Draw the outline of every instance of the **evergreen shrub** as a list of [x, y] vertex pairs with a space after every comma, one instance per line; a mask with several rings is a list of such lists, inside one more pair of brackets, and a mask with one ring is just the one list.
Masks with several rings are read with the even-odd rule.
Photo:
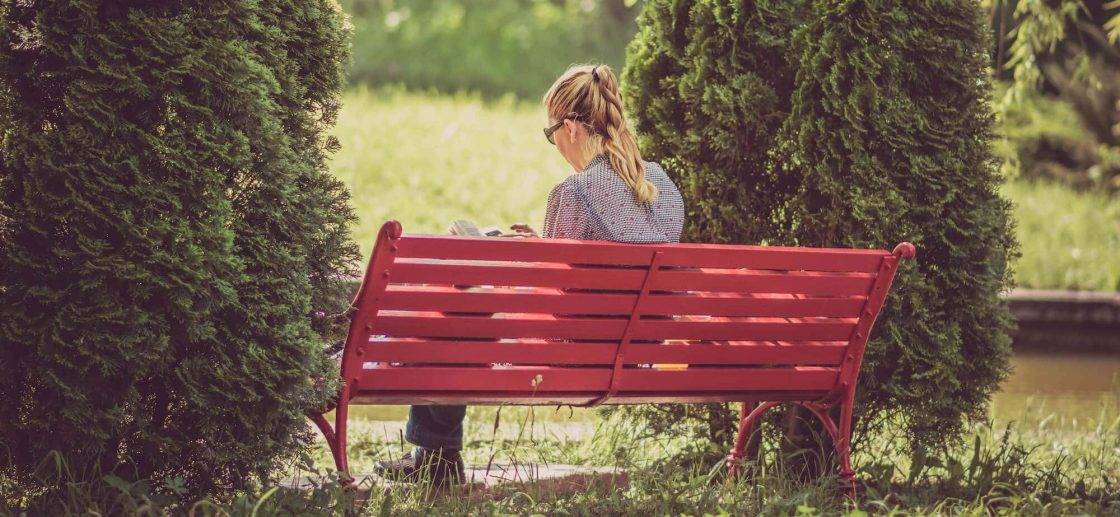
[[348, 41], [345, 20], [334, 0], [245, 0], [165, 2], [89, 0], [69, 2], [5, 1], [0, 6], [0, 411], [1, 475], [33, 494], [52, 489], [33, 477], [37, 462], [56, 450], [75, 472], [94, 472], [127, 480], [150, 479], [165, 490], [185, 495], [220, 494], [249, 486], [298, 456], [311, 435], [303, 412], [324, 403], [331, 387], [312, 384], [313, 375], [332, 375], [313, 321], [317, 312], [339, 312], [344, 277], [353, 271], [358, 253], [347, 232], [353, 217], [343, 185], [327, 173], [326, 158], [338, 143], [325, 136], [337, 113]]
[[[992, 149], [993, 118], [989, 100], [988, 40], [979, 5], [969, 0], [906, 2], [896, 0], [784, 2], [653, 1], [645, 4], [625, 72], [626, 92], [646, 156], [661, 162], [680, 184], [689, 209], [686, 238], [700, 241], [888, 248], [905, 239], [918, 246], [918, 261], [901, 269], [869, 343], [857, 396], [857, 437], [899, 426], [915, 452], [949, 445], [971, 418], [983, 416], [987, 402], [1008, 370], [1012, 321], [998, 294], [1012, 286], [1011, 261], [1018, 254], [1007, 202], [996, 193], [1001, 180]], [[679, 429], [687, 413], [727, 421], [707, 423], [707, 428], [731, 429], [733, 412], [658, 408], [638, 411], [660, 429]]]

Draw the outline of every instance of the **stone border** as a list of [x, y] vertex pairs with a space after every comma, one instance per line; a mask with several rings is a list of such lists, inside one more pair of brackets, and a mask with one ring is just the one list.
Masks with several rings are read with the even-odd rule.
[[1014, 343], [1015, 349], [1028, 350], [1102, 352], [1120, 352], [1120, 292], [1071, 291], [1016, 289], [1004, 296], [1019, 326]]

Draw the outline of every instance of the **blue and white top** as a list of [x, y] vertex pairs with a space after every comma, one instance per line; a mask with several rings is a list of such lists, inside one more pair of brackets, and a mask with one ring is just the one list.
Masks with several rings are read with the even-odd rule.
[[580, 172], [572, 175], [554, 187], [548, 197], [543, 233], [544, 238], [559, 238], [612, 241], [630, 243], [658, 243], [679, 242], [684, 218], [684, 206], [680, 192], [662, 168], [657, 163], [645, 162], [645, 178], [655, 185], [659, 193], [653, 203], [640, 203], [632, 190], [613, 169], [606, 154], [599, 154]]

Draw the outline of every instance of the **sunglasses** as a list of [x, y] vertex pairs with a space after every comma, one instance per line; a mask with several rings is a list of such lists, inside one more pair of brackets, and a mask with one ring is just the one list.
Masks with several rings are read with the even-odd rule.
[[564, 124], [564, 119], [551, 126], [543, 129], [544, 134], [546, 138], [550, 144], [555, 145], [555, 142], [553, 134]]
[[570, 113], [570, 114], [551, 126], [543, 129], [544, 135], [550, 144], [555, 145], [554, 134], [559, 128], [563, 126], [565, 120], [573, 120], [585, 125], [590, 129], [592, 127], [585, 122], [581, 121], [579, 116], [574, 113]]

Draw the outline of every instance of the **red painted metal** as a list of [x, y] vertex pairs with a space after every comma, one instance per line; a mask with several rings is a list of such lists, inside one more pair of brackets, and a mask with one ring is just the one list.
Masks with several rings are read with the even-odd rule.
[[[850, 497], [855, 498], [856, 487], [854, 471], [850, 463], [851, 423], [858, 372], [869, 335], [891, 286], [900, 260], [916, 257], [916, 249], [913, 244], [904, 242], [899, 244], [890, 255], [882, 257], [878, 275], [872, 288], [860, 319], [849, 340], [848, 349], [843, 358], [837, 384], [826, 397], [816, 401], [806, 400], [797, 402], [811, 411], [824, 425], [831, 436], [838, 459], [840, 480], [847, 490]], [[776, 402], [766, 402], [742, 418], [735, 446], [727, 459], [730, 474], [735, 473], [743, 453], [743, 449], [755, 423], [765, 411], [774, 406]], [[839, 405], [839, 422], [834, 421], [829, 413]]]
[[[618, 343], [602, 342], [544, 342], [540, 340], [467, 341], [463, 340], [447, 341], [413, 338], [395, 338], [387, 341], [374, 341], [365, 347], [364, 360], [369, 362], [443, 364], [585, 365], [613, 365]], [[667, 344], [630, 343], [623, 361], [625, 365], [654, 364], [727, 365], [816, 365], [839, 366], [847, 347], [847, 342], [741, 342], [692, 341]]]
[[526, 262], [593, 263], [639, 266], [646, 266], [651, 248], [663, 251], [663, 267], [741, 268], [800, 271], [875, 272], [883, 253], [879, 250], [780, 247], [774, 246], [732, 246], [709, 244], [638, 245], [598, 241], [515, 239], [495, 239], [440, 236], [408, 235], [400, 241], [400, 256], [411, 258], [434, 258], [452, 260], [486, 260]]
[[[573, 368], [538, 366], [468, 367], [439, 367], [411, 366], [366, 369], [357, 384], [362, 391], [407, 391], [416, 393], [430, 390], [446, 393], [460, 391], [476, 393], [491, 391], [529, 395], [562, 392], [608, 392], [613, 368]], [[670, 392], [680, 389], [695, 392], [713, 391], [728, 392], [760, 390], [767, 391], [815, 391], [823, 395], [835, 385], [839, 370], [835, 367], [809, 367], [800, 366], [783, 368], [719, 367], [690, 368], [683, 370], [662, 370], [651, 368], [631, 368], [625, 370], [625, 383], [617, 387], [618, 392]]]
[[[358, 392], [351, 400], [352, 404], [398, 405], [406, 404], [425, 405], [528, 405], [545, 406], [568, 405], [577, 406], [601, 396], [603, 391], [587, 392], [543, 392], [527, 394], [523, 391], [509, 392], [498, 392], [494, 391], [480, 392], [393, 391], [389, 392]], [[655, 403], [716, 403], [725, 402], [744, 396], [742, 391], [675, 391], [670, 393], [662, 390], [645, 392], [619, 392], [607, 402], [612, 405]], [[784, 401], [793, 402], [818, 399], [824, 393], [818, 390], [810, 391], [752, 391], [751, 395], [770, 401]]]
[[[410, 311], [468, 311], [561, 314], [569, 313], [629, 316], [633, 309], [634, 297], [629, 294], [566, 292], [560, 288], [496, 287], [473, 291], [466, 291], [448, 286], [428, 285], [391, 285], [385, 293], [380, 306], [381, 310]], [[795, 298], [790, 295], [773, 295], [766, 297], [760, 294], [742, 293], [691, 292], [651, 293], [642, 304], [642, 315], [655, 315], [697, 314], [734, 317], [858, 317], [866, 302], [866, 296], [840, 297], [803, 297]]]
[[391, 221], [384, 224], [379, 232], [374, 251], [360, 287], [351, 306], [352, 317], [342, 358], [341, 368], [341, 386], [335, 413], [336, 421], [334, 431], [335, 435], [336, 467], [344, 475], [344, 479], [351, 479], [347, 462], [346, 439], [348, 408], [364, 362], [361, 357], [362, 349], [369, 339], [371, 329], [363, 323], [377, 311], [377, 304], [388, 283], [389, 271], [397, 250], [396, 243], [401, 239], [402, 227], [397, 221]]
[[634, 302], [631, 313], [616, 350], [611, 374], [606, 393], [588, 402], [586, 406], [591, 407], [599, 405], [607, 401], [618, 392], [620, 383], [623, 377], [623, 371], [626, 352], [635, 333], [636, 328], [640, 322], [642, 306], [649, 294], [651, 285], [659, 272], [662, 252], [655, 250], [647, 267], [645, 277], [640, 291]]
[[821, 320], [809, 322], [785, 321], [757, 321], [753, 318], [739, 321], [733, 321], [722, 318], [712, 318], [708, 321], [671, 321], [643, 320], [635, 331], [634, 339], [675, 339], [731, 340], [748, 337], [758, 340], [811, 341], [830, 341], [847, 339], [855, 325], [852, 321], [838, 320]]
[[728, 471], [736, 472], [752, 428], [768, 409], [784, 401], [802, 405], [823, 422], [835, 444], [842, 480], [851, 487], [854, 476], [850, 463], [851, 416], [858, 371], [870, 332], [889, 290], [900, 260], [914, 258], [916, 249], [905, 242], [892, 251], [690, 244], [633, 244], [535, 239], [498, 239], [403, 235], [396, 221], [384, 224], [353, 306], [351, 325], [341, 365], [342, 382], [333, 429], [320, 414], [312, 417], [329, 442], [339, 471], [346, 472], [346, 415], [350, 403], [593, 404], [604, 403], [761, 401], [752, 411], [745, 402], [736, 444], [728, 458]]
[[767, 271], [763, 272], [751, 270], [740, 271], [718, 270], [703, 270], [699, 271], [667, 271], [659, 276], [653, 288], [661, 290], [688, 290], [724, 292], [783, 293], [838, 296], [845, 295], [866, 295], [873, 283], [875, 276], [862, 273], [778, 272]]

